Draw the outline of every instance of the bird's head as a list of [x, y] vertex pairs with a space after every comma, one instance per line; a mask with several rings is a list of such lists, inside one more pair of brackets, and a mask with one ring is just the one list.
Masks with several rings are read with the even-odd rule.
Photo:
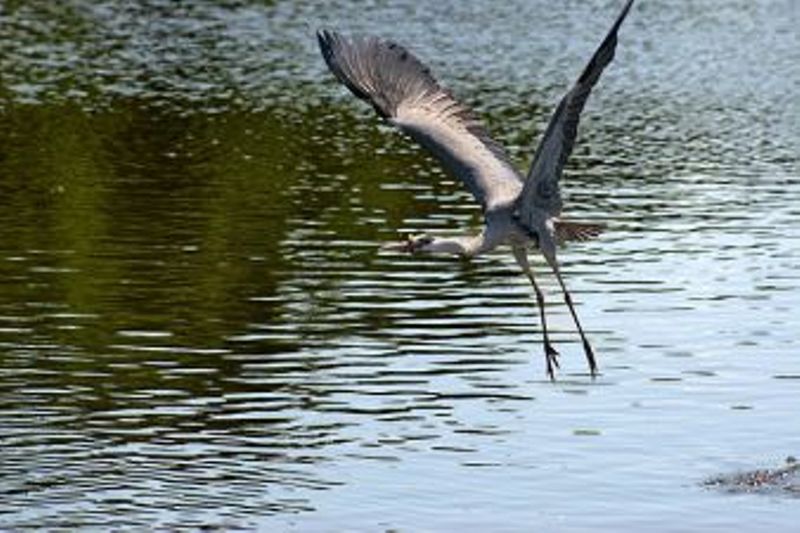
[[382, 250], [387, 250], [404, 252], [412, 254], [423, 253], [430, 250], [432, 246], [435, 242], [435, 238], [427, 234], [421, 234], [419, 235], [407, 235], [405, 240], [386, 244], [381, 247]]

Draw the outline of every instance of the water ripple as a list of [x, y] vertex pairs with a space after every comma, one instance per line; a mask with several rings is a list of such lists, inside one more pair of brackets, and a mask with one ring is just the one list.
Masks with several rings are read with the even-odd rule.
[[587, 106], [578, 143], [563, 180], [568, 217], [604, 222], [608, 230], [595, 242], [570, 244], [560, 255], [566, 279], [600, 361], [601, 376], [588, 377], [579, 338], [556, 283], [539, 257], [535, 259], [553, 339], [562, 356], [559, 382], [545, 376], [539, 316], [528, 284], [505, 249], [468, 263], [382, 252], [379, 245], [404, 233], [478, 231], [481, 213], [467, 192], [407, 139], [381, 124], [332, 80], [315, 48], [311, 29], [323, 25], [386, 34], [411, 45], [457, 93], [471, 103], [524, 169], [552, 108], [607, 23], [608, 3], [487, 2], [321, 6], [305, 2], [77, 2], [0, 5], [0, 69], [0, 478], [0, 529], [300, 529], [494, 530], [534, 523], [543, 531], [656, 530], [669, 520], [688, 530], [729, 530], [746, 523], [784, 532], [795, 525], [790, 507], [699, 493], [689, 488], [711, 473], [752, 469], [763, 457], [796, 454], [797, 435], [791, 427], [800, 377], [797, 359], [800, 197], [796, 135], [798, 58], [792, 9], [785, 0], [710, 0], [700, 8], [654, 0], [638, 3], [622, 34], [617, 59]]

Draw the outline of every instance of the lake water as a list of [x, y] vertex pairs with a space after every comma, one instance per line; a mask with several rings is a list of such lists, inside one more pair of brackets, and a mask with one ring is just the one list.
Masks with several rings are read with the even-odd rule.
[[788, 493], [734, 495], [702, 486], [711, 476], [778, 465], [800, 451], [800, 142], [800, 4], [793, 0], [640, 1], [622, 28], [618, 53], [587, 106], [577, 146], [563, 181], [567, 216], [606, 223], [602, 238], [562, 249], [563, 271], [598, 357], [602, 375], [593, 381], [557, 286], [537, 261], [563, 369], [556, 383], [547, 381], [533, 293], [506, 250], [467, 262], [380, 253], [379, 245], [403, 232], [472, 232], [481, 218], [469, 195], [411, 142], [384, 125], [334, 81], [319, 56], [312, 31], [321, 25], [385, 35], [410, 45], [454, 91], [475, 108], [524, 169], [553, 107], [604, 34], [622, 1], [401, 2], [335, 3], [249, 1], [41, 2], [0, 1], [0, 530], [63, 529], [211, 528], [275, 531], [796, 531], [800, 500]]

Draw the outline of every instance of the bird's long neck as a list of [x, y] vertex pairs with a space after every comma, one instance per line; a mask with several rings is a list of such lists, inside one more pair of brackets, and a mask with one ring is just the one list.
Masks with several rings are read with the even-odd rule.
[[486, 252], [492, 247], [483, 232], [474, 236], [452, 237], [436, 237], [429, 245], [424, 248], [423, 252], [438, 254], [455, 254], [467, 257], [471, 257]]

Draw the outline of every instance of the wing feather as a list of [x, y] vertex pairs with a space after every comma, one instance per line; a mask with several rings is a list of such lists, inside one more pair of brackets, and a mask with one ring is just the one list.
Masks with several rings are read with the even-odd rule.
[[559, 216], [563, 205], [559, 187], [559, 180], [566, 162], [572, 151], [575, 142], [580, 115], [591, 91], [605, 68], [613, 60], [617, 41], [617, 33], [634, 0], [628, 0], [612, 27], [574, 85], [560, 102], [550, 121], [536, 152], [522, 192], [517, 202], [516, 211], [518, 218], [524, 225], [533, 226], [535, 218], [543, 213], [549, 217]]
[[331, 71], [354, 95], [371, 104], [378, 114], [412, 137], [440, 160], [444, 167], [463, 182], [485, 210], [512, 203], [522, 190], [523, 182], [502, 146], [492, 139], [470, 109], [461, 103], [446, 89], [440, 86], [427, 67], [407, 50], [394, 42], [374, 37], [359, 37], [347, 38], [333, 31], [321, 30], [317, 34], [322, 54]]

